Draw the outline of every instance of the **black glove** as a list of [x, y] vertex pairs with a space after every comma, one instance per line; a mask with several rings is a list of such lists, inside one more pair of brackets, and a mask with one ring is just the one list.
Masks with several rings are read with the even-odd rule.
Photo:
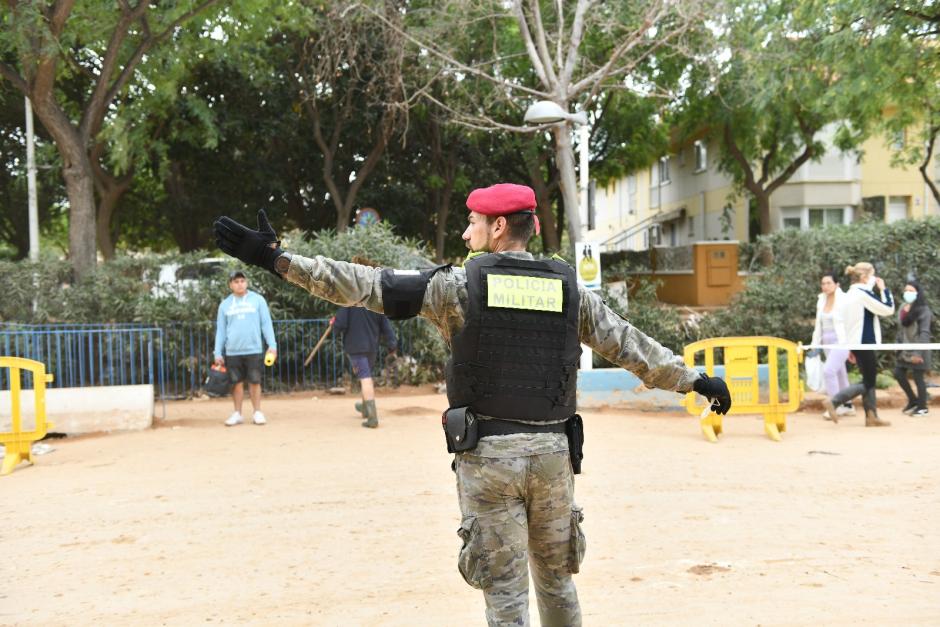
[[225, 216], [218, 218], [213, 225], [217, 246], [225, 253], [246, 263], [266, 269], [280, 277], [275, 270], [275, 260], [285, 252], [279, 246], [280, 242], [274, 230], [270, 224], [264, 210], [259, 210], [257, 215], [258, 231], [253, 230]]
[[693, 385], [693, 390], [712, 401], [712, 409], [718, 414], [727, 414], [731, 407], [732, 403], [729, 390], [726, 384], [721, 378], [715, 377], [709, 377], [703, 373], [700, 378], [695, 381]]

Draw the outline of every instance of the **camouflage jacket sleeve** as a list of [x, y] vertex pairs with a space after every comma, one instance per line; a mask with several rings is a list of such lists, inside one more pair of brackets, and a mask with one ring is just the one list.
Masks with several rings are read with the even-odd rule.
[[288, 281], [305, 289], [312, 295], [342, 306], [361, 306], [380, 313], [384, 313], [381, 291], [380, 269], [331, 259], [319, 255], [311, 258], [292, 254], [291, 264], [285, 277]]
[[[381, 281], [381, 268], [377, 268], [335, 260], [321, 256], [310, 258], [293, 254], [286, 279], [308, 291], [312, 295], [343, 306], [360, 306], [384, 314]], [[451, 337], [463, 326], [467, 298], [466, 275], [462, 268], [444, 268], [433, 275], [426, 289], [424, 301], [420, 315], [432, 322], [449, 345]]]
[[579, 324], [580, 340], [609, 361], [636, 374], [646, 386], [681, 392], [688, 392], [699, 375], [697, 371], [685, 365], [683, 359], [637, 329], [607, 306], [601, 298], [593, 292], [579, 287], [580, 297], [580, 317]]

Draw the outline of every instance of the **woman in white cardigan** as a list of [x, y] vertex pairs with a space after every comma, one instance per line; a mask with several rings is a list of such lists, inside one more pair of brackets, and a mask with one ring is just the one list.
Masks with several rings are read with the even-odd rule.
[[[878, 317], [892, 315], [894, 311], [894, 302], [890, 291], [886, 287], [883, 279], [875, 276], [874, 267], [868, 262], [860, 262], [846, 268], [846, 274], [852, 279], [852, 284], [846, 293], [841, 311], [845, 327], [847, 344], [867, 344], [876, 345], [881, 343], [881, 331]], [[827, 418], [838, 421], [835, 406], [842, 405], [857, 396], [862, 395], [867, 427], [888, 426], [889, 422], [880, 419], [877, 414], [875, 391], [877, 372], [877, 356], [874, 350], [851, 350], [863, 378], [863, 383], [851, 385], [824, 401]]]
[[[820, 282], [821, 291], [817, 301], [815, 324], [811, 344], [846, 344], [846, 332], [841, 308], [845, 305], [845, 294], [839, 286], [835, 273], [829, 272], [822, 275]], [[826, 392], [829, 398], [848, 387], [849, 383], [845, 364], [850, 352], [848, 349], [826, 349], [823, 376]], [[835, 412], [837, 416], [855, 415], [851, 402], [850, 402], [836, 407]]]

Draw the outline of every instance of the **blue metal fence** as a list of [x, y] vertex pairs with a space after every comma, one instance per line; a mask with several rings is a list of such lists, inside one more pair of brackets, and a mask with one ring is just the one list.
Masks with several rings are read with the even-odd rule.
[[[114, 324], [52, 324], [46, 325], [0, 324], [0, 355], [21, 357], [43, 362], [55, 377], [51, 387], [71, 387], [152, 384], [159, 399], [188, 397], [202, 388], [213, 359], [215, 329], [213, 323], [179, 323], [157, 326], [129, 323]], [[274, 320], [274, 329], [278, 344], [278, 359], [273, 366], [264, 370], [263, 388], [272, 391], [332, 387], [341, 383], [347, 365], [342, 350], [342, 341], [334, 334], [330, 335], [309, 365], [302, 365], [310, 351], [328, 327], [329, 319]], [[412, 340], [406, 327], [399, 326], [399, 346], [406, 353]], [[10, 389], [6, 369], [0, 369], [0, 390]], [[23, 380], [24, 387], [32, 387], [29, 378]]]
[[[90, 325], [82, 328], [56, 328], [51, 325], [14, 328], [7, 327], [0, 330], [0, 355], [28, 358], [46, 364], [46, 371], [54, 375], [53, 387], [75, 387], [142, 384], [152, 384], [160, 397], [164, 396], [162, 355], [159, 348], [164, 331], [156, 327], [128, 326], [103, 327]], [[0, 369], [0, 391], [9, 389], [9, 377], [7, 369]], [[32, 387], [31, 373], [24, 372], [24, 387]]]

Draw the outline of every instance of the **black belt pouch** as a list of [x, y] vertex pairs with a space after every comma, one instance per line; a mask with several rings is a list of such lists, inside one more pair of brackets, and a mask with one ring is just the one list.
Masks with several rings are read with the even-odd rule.
[[583, 449], [584, 437], [583, 422], [581, 416], [576, 414], [566, 421], [566, 433], [568, 440], [570, 458], [573, 474], [581, 474], [581, 463], [583, 459]]
[[444, 430], [448, 453], [455, 453], [474, 449], [478, 442], [478, 420], [467, 407], [446, 409], [442, 417], [442, 422]]

